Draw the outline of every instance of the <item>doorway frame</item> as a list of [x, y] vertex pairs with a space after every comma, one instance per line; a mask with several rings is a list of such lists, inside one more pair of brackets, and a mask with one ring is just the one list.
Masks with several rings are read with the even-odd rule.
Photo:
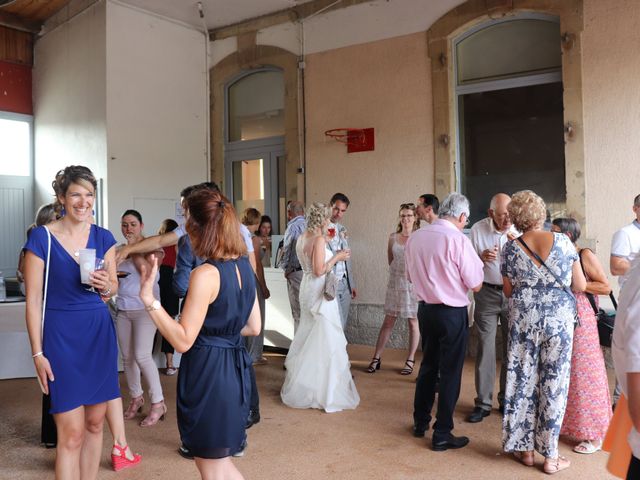
[[519, 17], [526, 13], [546, 14], [558, 18], [560, 22], [562, 57], [562, 74], [564, 115], [563, 122], [568, 131], [565, 137], [565, 180], [567, 195], [567, 213], [577, 219], [584, 228], [585, 235], [589, 235], [589, 225], [586, 221], [586, 199], [585, 162], [583, 132], [582, 67], [581, 37], [584, 27], [582, 0], [550, 0], [541, 5], [539, 0], [522, 0], [514, 8], [514, 1], [488, 2], [469, 0], [438, 19], [427, 32], [428, 51], [431, 67], [433, 115], [435, 194], [442, 198], [457, 187], [458, 154], [456, 98], [453, 42], [471, 29], [492, 20]]
[[517, 14], [495, 19], [489, 19], [477, 24], [452, 40], [451, 50], [453, 62], [452, 62], [454, 89], [454, 98], [453, 117], [455, 125], [455, 161], [454, 174], [456, 191], [463, 193], [463, 175], [462, 156], [463, 146], [461, 142], [463, 130], [460, 125], [460, 115], [459, 106], [461, 96], [471, 94], [554, 83], [562, 83], [562, 72], [560, 67], [555, 71], [518, 76], [510, 78], [478, 81], [465, 85], [459, 85], [458, 78], [458, 69], [457, 46], [469, 37], [480, 31], [501, 24], [521, 20], [539, 20], [560, 24], [558, 16], [535, 12], [518, 12]]

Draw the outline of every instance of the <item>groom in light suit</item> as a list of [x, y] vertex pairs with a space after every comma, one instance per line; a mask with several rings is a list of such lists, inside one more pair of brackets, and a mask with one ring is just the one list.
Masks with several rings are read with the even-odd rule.
[[[346, 328], [351, 300], [356, 297], [356, 288], [350, 258], [346, 261], [339, 262], [334, 266], [333, 271], [338, 279], [337, 298], [340, 309], [340, 313], [343, 330]], [[328, 228], [335, 227], [335, 235], [329, 243], [329, 247], [334, 254], [340, 250], [349, 248], [347, 230], [340, 222], [350, 204], [348, 197], [341, 193], [337, 193], [332, 196], [330, 203], [331, 213], [331, 223]]]

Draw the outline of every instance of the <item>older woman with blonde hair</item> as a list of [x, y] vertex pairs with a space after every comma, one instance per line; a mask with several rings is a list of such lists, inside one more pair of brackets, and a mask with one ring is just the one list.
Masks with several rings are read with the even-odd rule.
[[306, 231], [297, 239], [296, 252], [303, 270], [303, 277], [300, 287], [300, 323], [289, 350], [285, 363], [287, 374], [280, 394], [284, 404], [294, 408], [320, 408], [329, 413], [347, 409], [355, 409], [359, 402], [359, 397], [350, 372], [350, 365], [346, 349], [347, 342], [342, 328], [338, 303], [335, 297], [325, 296], [325, 287], [326, 277], [338, 261], [344, 261], [350, 257], [350, 250], [341, 250], [333, 254], [327, 245], [326, 230], [329, 223], [330, 211], [324, 204], [315, 203], [306, 210]]
[[515, 228], [522, 232], [522, 236], [504, 245], [501, 257], [501, 272], [503, 276], [504, 292], [509, 299], [509, 327], [505, 400], [505, 412], [503, 420], [503, 447], [506, 452], [513, 452], [515, 457], [526, 466], [534, 466], [534, 449], [545, 457], [543, 469], [546, 474], [553, 474], [569, 467], [570, 461], [559, 455], [558, 441], [566, 406], [570, 376], [572, 345], [576, 314], [576, 300], [571, 291], [585, 291], [586, 281], [581, 269], [575, 247], [565, 235], [541, 230], [547, 214], [544, 201], [532, 191], [526, 190], [514, 194], [507, 209]]

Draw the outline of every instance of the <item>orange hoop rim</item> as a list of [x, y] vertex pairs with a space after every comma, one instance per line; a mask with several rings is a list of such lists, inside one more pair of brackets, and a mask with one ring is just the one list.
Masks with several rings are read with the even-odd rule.
[[363, 145], [366, 140], [365, 134], [363, 129], [355, 128], [333, 128], [335, 129], [330, 129], [324, 132], [326, 136], [332, 138], [337, 141], [343, 143], [351, 145]]

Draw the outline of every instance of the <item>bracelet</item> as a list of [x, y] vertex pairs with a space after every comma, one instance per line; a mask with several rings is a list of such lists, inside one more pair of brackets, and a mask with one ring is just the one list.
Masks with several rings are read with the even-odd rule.
[[43, 351], [40, 351], [32, 355], [32, 359], [33, 357], [34, 359], [39, 356], [43, 356]]
[[102, 292], [99, 292], [100, 296], [106, 298], [110, 296], [111, 291], [111, 287], [110, 284], [106, 291]]

